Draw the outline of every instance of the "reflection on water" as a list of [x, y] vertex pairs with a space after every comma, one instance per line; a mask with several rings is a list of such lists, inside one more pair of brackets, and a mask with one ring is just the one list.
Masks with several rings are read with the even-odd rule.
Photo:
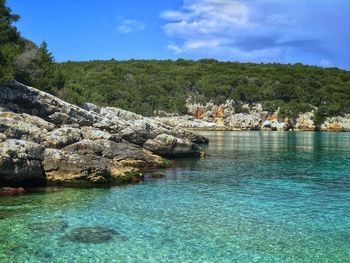
[[211, 155], [200, 159], [178, 159], [176, 167], [164, 171], [166, 177], [158, 180], [150, 179], [141, 184], [107, 189], [63, 189], [49, 193], [35, 193], [14, 198], [0, 198], [0, 262], [349, 262], [350, 254], [350, 133], [280, 132], [203, 132], [212, 142], [203, 148]]

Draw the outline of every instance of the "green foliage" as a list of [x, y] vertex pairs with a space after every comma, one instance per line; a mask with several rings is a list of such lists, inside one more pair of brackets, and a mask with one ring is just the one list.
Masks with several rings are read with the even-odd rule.
[[14, 70], [12, 66], [14, 59], [15, 55], [18, 51], [18, 42], [20, 37], [16, 27], [12, 26], [12, 23], [18, 21], [19, 16], [11, 14], [11, 9], [6, 6], [6, 0], [0, 0], [0, 81], [7, 81], [13, 79], [14, 74]]
[[339, 103], [334, 103], [327, 105], [328, 104], [321, 105], [318, 109], [315, 115], [314, 121], [316, 126], [320, 126], [324, 121], [327, 117], [331, 117], [333, 116], [340, 115], [342, 112], [342, 105]]
[[[246, 103], [262, 103], [265, 110], [273, 112], [280, 108], [281, 116], [285, 117], [296, 118], [299, 113], [311, 110], [322, 105], [329, 107], [335, 103], [340, 105], [340, 113], [350, 112], [350, 72], [332, 68], [328, 69], [298, 64], [294, 65], [241, 63], [231, 62], [219, 62], [215, 60], [203, 60], [195, 61], [180, 59], [174, 61], [139, 60], [121, 61], [113, 61], [68, 62], [57, 65], [61, 70], [66, 82], [63, 90], [64, 98], [72, 102], [79, 103], [89, 101], [102, 106], [107, 105], [119, 107], [146, 115], [152, 115], [155, 110], [181, 113], [185, 112], [185, 103], [187, 98], [191, 97], [193, 102], [205, 103], [211, 100], [217, 104], [223, 103], [226, 99], [232, 99]], [[239, 103], [236, 106], [238, 112], [244, 112]], [[337, 112], [330, 109], [332, 113]]]
[[279, 113], [279, 117], [284, 118], [288, 117], [289, 118], [296, 119], [299, 115], [301, 113], [309, 112], [315, 109], [308, 103], [300, 103], [296, 101], [292, 101], [290, 102], [281, 104], [280, 110]]
[[19, 38], [19, 34], [16, 28], [11, 24], [18, 21], [20, 17], [11, 13], [11, 9], [6, 6], [6, 1], [4, 0], [0, 0], [0, 46], [4, 45], [8, 43], [15, 43], [17, 42]]
[[39, 47], [32, 42], [21, 37], [13, 23], [19, 20], [19, 15], [13, 15], [10, 8], [6, 7], [6, 0], [0, 0], [0, 82], [6, 82], [15, 79], [25, 84], [33, 86], [52, 93], [56, 93], [64, 87], [64, 77], [57, 66], [54, 63], [53, 55], [48, 50], [47, 45], [44, 41]]

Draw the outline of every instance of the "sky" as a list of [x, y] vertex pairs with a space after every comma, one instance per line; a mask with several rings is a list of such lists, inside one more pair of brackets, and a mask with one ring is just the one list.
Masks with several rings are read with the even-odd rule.
[[57, 61], [107, 59], [125, 60], [130, 59], [176, 59], [180, 58], [191, 59], [213, 58], [223, 61], [232, 61], [266, 63], [270, 62], [285, 63], [300, 63], [325, 67], [337, 67], [350, 70], [350, 0], [168, 0], [126, 0], [32, 0], [28, 1], [18, 0], [8, 0], [7, 5], [22, 18], [16, 25], [23, 36], [39, 44], [43, 41], [47, 42], [50, 50]]

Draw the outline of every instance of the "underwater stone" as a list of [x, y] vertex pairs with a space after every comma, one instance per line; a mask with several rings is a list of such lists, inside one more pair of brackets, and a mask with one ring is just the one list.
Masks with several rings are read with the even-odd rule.
[[107, 242], [113, 240], [116, 236], [122, 237], [122, 235], [117, 231], [113, 229], [108, 228], [101, 226], [97, 226], [95, 227], [83, 227], [77, 228], [73, 230], [64, 237], [64, 239], [72, 242], [81, 243], [88, 243], [97, 244]]

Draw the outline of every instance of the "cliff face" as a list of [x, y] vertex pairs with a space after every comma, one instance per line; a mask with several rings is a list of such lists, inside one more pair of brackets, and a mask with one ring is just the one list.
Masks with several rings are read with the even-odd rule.
[[96, 185], [109, 185], [139, 181], [143, 179], [140, 167], [162, 167], [168, 163], [159, 155], [168, 157], [188, 155], [199, 156], [200, 148], [196, 143], [207, 143], [208, 139], [181, 128], [171, 127], [152, 119], [116, 108], [100, 108], [91, 104], [86, 104], [84, 109], [68, 103], [54, 96], [19, 83], [15, 82], [7, 85], [0, 86], [0, 186], [18, 186], [51, 184], [87, 186]]
[[188, 115], [182, 116], [173, 116], [158, 118], [155, 119], [169, 125], [185, 127], [186, 128], [200, 129], [235, 130], [262, 130], [285, 131], [290, 130], [313, 131], [317, 129], [324, 131], [350, 131], [350, 115], [327, 118], [320, 127], [316, 127], [314, 120], [314, 112], [300, 113], [298, 117], [293, 120], [286, 118], [281, 118], [278, 111], [273, 113], [264, 110], [262, 105], [258, 104], [253, 106], [243, 105], [239, 113], [235, 112], [234, 105], [234, 101], [229, 100], [224, 104], [220, 105], [216, 105], [211, 102], [204, 105], [187, 103]]

